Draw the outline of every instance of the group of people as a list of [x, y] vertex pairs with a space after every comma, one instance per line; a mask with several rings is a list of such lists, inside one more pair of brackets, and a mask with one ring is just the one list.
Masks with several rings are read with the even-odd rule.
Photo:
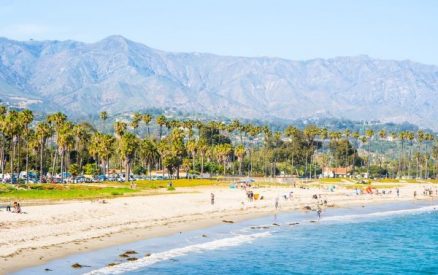
[[16, 202], [14, 202], [12, 206], [12, 208], [10, 204], [9, 203], [6, 207], [6, 211], [8, 212], [17, 213], [22, 213], [22, 212], [21, 208], [20, 203]]

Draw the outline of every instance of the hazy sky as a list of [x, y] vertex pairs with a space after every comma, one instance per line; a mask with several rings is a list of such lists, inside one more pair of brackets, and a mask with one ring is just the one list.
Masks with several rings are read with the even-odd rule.
[[321, 57], [328, 57], [367, 54], [373, 57], [392, 59], [409, 59], [429, 64], [438, 64], [438, 0], [366, 0], [360, 1], [313, 0], [291, 1], [269, 0], [264, 1], [248, 0], [218, 0], [214, 1], [202, 0], [159, 0], [155, 1], [113, 0], [37, 0], [0, 0], [0, 36], [21, 40], [34, 39], [70, 39], [93, 42], [113, 34], [119, 34], [152, 47], [170, 51], [205, 52], [227, 55], [254, 56], [273, 56], [299, 60]]

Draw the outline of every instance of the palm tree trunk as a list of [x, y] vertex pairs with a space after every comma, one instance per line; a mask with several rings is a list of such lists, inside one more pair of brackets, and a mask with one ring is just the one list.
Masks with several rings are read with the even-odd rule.
[[64, 164], [64, 150], [62, 150], [61, 154], [60, 158], [61, 156], [60, 172], [61, 170], [61, 183], [64, 183], [63, 179], [64, 180], [63, 168]]
[[17, 160], [18, 160], [17, 164], [18, 178], [19, 176], [21, 171], [20, 162], [21, 164], [20, 149], [21, 145], [20, 138], [18, 135], [17, 140], [17, 153], [16, 151], [17, 156]]
[[28, 184], [29, 172], [29, 146], [27, 141], [26, 146], [26, 184]]
[[43, 179], [43, 157], [44, 147], [44, 143], [45, 142], [41, 141], [40, 148], [40, 183], [42, 183]]
[[2, 137], [2, 142], [1, 159], [1, 163], [2, 179], [1, 177], [3, 183], [4, 180], [5, 166], [5, 144], [4, 137]]

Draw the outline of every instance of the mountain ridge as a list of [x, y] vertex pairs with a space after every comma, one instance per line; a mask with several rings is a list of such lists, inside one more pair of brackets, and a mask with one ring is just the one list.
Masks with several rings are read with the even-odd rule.
[[0, 38], [0, 98], [18, 105], [21, 101], [10, 99], [28, 97], [29, 104], [21, 104], [37, 110], [42, 109], [50, 111], [58, 109], [71, 115], [95, 113], [104, 110], [111, 112], [132, 111], [149, 107], [171, 108], [224, 115], [232, 117], [270, 119], [280, 118], [293, 119], [316, 116], [328, 116], [358, 120], [374, 120], [414, 123], [423, 126], [438, 129], [438, 123], [435, 119], [438, 115], [438, 67], [433, 65], [426, 65], [408, 60], [399, 61], [375, 59], [365, 55], [297, 61], [274, 57], [247, 57], [223, 56], [206, 53], [182, 53], [157, 50], [117, 35], [92, 43], [87, 43], [69, 40], [63, 41], [17, 41]]

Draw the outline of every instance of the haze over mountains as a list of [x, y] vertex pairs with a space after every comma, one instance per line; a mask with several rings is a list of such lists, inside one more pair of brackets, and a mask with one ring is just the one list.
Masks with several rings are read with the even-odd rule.
[[172, 53], [153, 49], [118, 36], [111, 36], [98, 42], [89, 44], [75, 41], [16, 41], [0, 38], [0, 99], [37, 110], [50, 111], [62, 111], [74, 116], [95, 113], [105, 110], [111, 113], [140, 110], [152, 107], [164, 108], [171, 107], [182, 111], [225, 115], [230, 117], [270, 119], [293, 119], [309, 117], [336, 117], [357, 120], [376, 120], [398, 122], [406, 121], [438, 130], [438, 66], [425, 65], [409, 61], [378, 60], [366, 56], [344, 57], [298, 61], [264, 57], [256, 58], [223, 56], [197, 53]]

